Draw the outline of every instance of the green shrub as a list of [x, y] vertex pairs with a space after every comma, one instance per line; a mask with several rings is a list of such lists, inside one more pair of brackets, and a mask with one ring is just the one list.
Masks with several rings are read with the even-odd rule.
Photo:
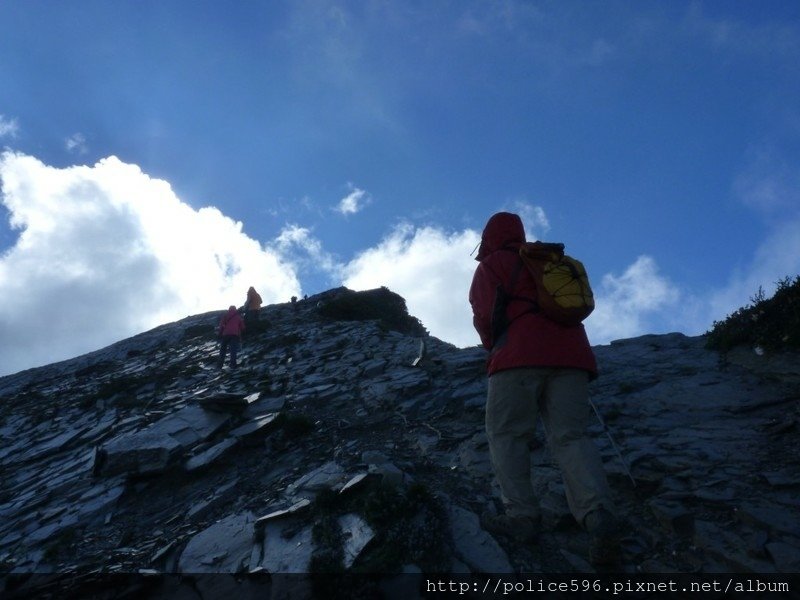
[[792, 279], [787, 277], [778, 282], [775, 294], [770, 298], [766, 298], [762, 288], [750, 299], [751, 303], [739, 309], [720, 322], [715, 321], [710, 331], [706, 332], [708, 348], [722, 351], [726, 351], [741, 344], [759, 347], [768, 352], [787, 350], [800, 350], [800, 275]]
[[293, 413], [281, 412], [275, 420], [275, 425], [281, 428], [287, 439], [295, 439], [308, 434], [314, 430], [315, 426], [313, 421], [305, 415], [297, 413]]
[[377, 320], [380, 325], [390, 330], [413, 335], [425, 335], [426, 331], [418, 319], [409, 315], [404, 298], [384, 287], [372, 290], [356, 292], [344, 289], [333, 298], [324, 302], [319, 310], [322, 316], [333, 320], [356, 321]]
[[187, 340], [195, 338], [199, 338], [207, 340], [212, 340], [216, 338], [216, 327], [211, 323], [203, 323], [190, 326], [185, 329], [183, 333], [182, 339]]
[[359, 511], [363, 517], [378, 534], [370, 549], [352, 569], [356, 572], [366, 573], [379, 572], [396, 572], [402, 565], [413, 563], [427, 572], [442, 572], [449, 567], [450, 559], [445, 533], [447, 526], [443, 508], [435, 497], [422, 485], [414, 484], [403, 490], [381, 482], [373, 485], [361, 499]]
[[119, 367], [119, 364], [113, 361], [107, 360], [103, 360], [78, 370], [74, 374], [77, 379], [84, 379], [96, 376], [101, 376], [114, 371], [115, 369]]
[[289, 348], [294, 346], [303, 341], [303, 339], [301, 335], [297, 333], [289, 333], [287, 334], [281, 335], [270, 339], [269, 344], [269, 348]]
[[343, 535], [335, 514], [324, 513], [319, 516], [312, 529], [312, 536], [314, 547], [309, 571], [316, 573], [340, 573], [344, 571]]

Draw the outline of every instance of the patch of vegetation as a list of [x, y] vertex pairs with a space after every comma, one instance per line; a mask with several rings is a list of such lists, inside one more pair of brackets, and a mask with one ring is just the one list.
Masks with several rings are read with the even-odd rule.
[[121, 376], [102, 383], [95, 391], [84, 395], [76, 400], [77, 405], [83, 408], [87, 408], [94, 405], [99, 400], [106, 400], [111, 398], [117, 396], [117, 403], [123, 403], [133, 401], [135, 406], [135, 400], [131, 400], [134, 395], [134, 391], [149, 381], [146, 377], [136, 375], [130, 376]]
[[216, 335], [215, 327], [209, 323], [205, 323], [203, 324], [198, 324], [187, 327], [184, 331], [183, 335], [183, 339], [189, 339], [197, 337], [202, 337], [212, 339]]
[[675, 371], [678, 375], [687, 377], [692, 376], [697, 374], [701, 371], [698, 367], [694, 366], [685, 365], [680, 367]]
[[619, 384], [617, 394], [628, 394], [636, 391], [637, 387], [635, 384], [628, 382], [624, 381]]
[[357, 292], [344, 289], [335, 297], [325, 302], [319, 309], [321, 316], [333, 320], [356, 321], [377, 320], [381, 327], [402, 333], [421, 336], [427, 333], [420, 321], [408, 314], [405, 300], [400, 296], [384, 287], [373, 290]]
[[343, 535], [336, 516], [330, 513], [320, 515], [312, 529], [312, 537], [314, 544], [314, 551], [311, 558], [310, 567], [310, 572], [317, 573], [341, 573], [344, 569]]
[[304, 436], [314, 430], [315, 426], [313, 421], [305, 415], [296, 413], [281, 412], [276, 418], [274, 422], [275, 426], [281, 429], [287, 439], [295, 439]]
[[57, 562], [60, 556], [64, 554], [75, 542], [77, 539], [77, 533], [72, 529], [67, 529], [61, 533], [58, 537], [48, 543], [43, 553], [43, 557], [46, 562], [53, 563]]
[[446, 519], [443, 508], [424, 486], [414, 483], [406, 489], [400, 489], [382, 482], [374, 485], [362, 498], [359, 511], [363, 517], [377, 533], [369, 552], [353, 566], [352, 571], [363, 573], [384, 573], [395, 572], [405, 564], [415, 564], [426, 572], [446, 572], [450, 565], [450, 556], [446, 541]]
[[146, 384], [151, 380], [148, 377], [139, 375], [128, 375], [114, 378], [100, 385], [95, 395], [101, 398], [105, 398], [113, 396], [120, 393], [131, 393], [140, 387]]
[[[309, 569], [315, 576], [312, 580], [315, 596], [334, 599], [384, 597], [377, 585], [381, 574], [396, 573], [406, 564], [415, 564], [426, 572], [445, 572], [450, 568], [451, 556], [446, 540], [447, 521], [439, 501], [423, 485], [413, 484], [407, 488], [396, 487], [374, 478], [350, 493], [341, 494], [328, 489], [317, 494], [309, 519], [313, 519], [312, 535], [315, 547]], [[363, 551], [348, 572], [362, 574], [359, 578], [348, 577], [344, 568], [344, 537], [338, 518], [347, 513], [358, 513], [373, 529], [375, 537]]]
[[285, 348], [294, 346], [302, 341], [302, 337], [297, 333], [291, 333], [279, 336], [270, 340], [270, 348], [281, 347]]
[[46, 399], [44, 395], [39, 390], [33, 389], [29, 389], [19, 393], [13, 397], [13, 403], [19, 406], [23, 406], [40, 403]]
[[94, 376], [107, 374], [117, 368], [118, 364], [114, 361], [104, 360], [78, 370], [74, 374], [76, 378], [81, 379]]
[[768, 352], [774, 352], [786, 350], [800, 350], [800, 275], [792, 279], [787, 277], [778, 282], [775, 294], [770, 298], [766, 298], [762, 287], [750, 300], [750, 304], [739, 309], [720, 322], [715, 321], [711, 330], [706, 333], [708, 348], [725, 352], [738, 345], [743, 344], [760, 348]]
[[246, 325], [245, 336], [259, 334], [269, 330], [272, 328], [270, 321], [263, 317], [256, 320], [252, 320], [246, 321]]
[[340, 494], [332, 490], [327, 488], [320, 491], [314, 499], [314, 511], [319, 514], [327, 515], [337, 511], [341, 506], [342, 503]]

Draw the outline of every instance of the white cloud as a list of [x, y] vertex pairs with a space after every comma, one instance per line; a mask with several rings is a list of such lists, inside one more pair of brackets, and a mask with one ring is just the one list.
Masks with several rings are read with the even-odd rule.
[[675, 311], [681, 295], [673, 284], [665, 277], [659, 274], [657, 265], [654, 259], [648, 256], [639, 256], [620, 277], [610, 273], [603, 276], [598, 284], [592, 281], [596, 304], [595, 310], [584, 322], [592, 344], [603, 344], [618, 339], [654, 332], [652, 327], [663, 320], [663, 313], [667, 311]]
[[343, 268], [343, 285], [353, 290], [362, 290], [385, 286], [404, 297], [410, 313], [420, 319], [431, 335], [460, 346], [471, 346], [480, 342], [472, 324], [472, 314], [468, 299], [468, 293], [476, 263], [470, 253], [480, 239], [480, 233], [469, 229], [455, 233], [448, 233], [441, 229], [430, 227], [415, 228], [407, 223], [397, 227], [377, 246], [363, 252]]
[[296, 271], [301, 269], [313, 271], [322, 271], [334, 276], [338, 274], [341, 266], [332, 255], [325, 251], [321, 242], [312, 235], [313, 230], [295, 225], [287, 225], [280, 233], [273, 244], [277, 253], [287, 262], [291, 264]]
[[703, 3], [696, 2], [689, 5], [684, 20], [684, 26], [688, 32], [708, 41], [713, 49], [734, 52], [749, 56], [760, 56], [768, 58], [775, 67], [775, 59], [788, 59], [787, 65], [794, 69], [797, 54], [800, 49], [800, 30], [794, 20], [760, 20], [755, 24], [734, 18], [705, 15]]
[[599, 66], [605, 63], [610, 59], [614, 57], [616, 53], [615, 49], [607, 40], [600, 38], [593, 42], [590, 50], [585, 60], [586, 64], [590, 66]]
[[12, 118], [6, 118], [4, 115], [0, 114], [0, 139], [5, 137], [14, 138], [17, 136], [19, 129], [18, 123], [16, 119]]
[[176, 196], [166, 181], [151, 178], [135, 166], [109, 156], [92, 167], [52, 168], [29, 156], [7, 152], [0, 157], [2, 201], [9, 211], [11, 227], [21, 230], [17, 242], [0, 257], [0, 371], [5, 373], [74, 356], [171, 320], [244, 302], [247, 287], [254, 286], [267, 303], [282, 301], [301, 290], [294, 271], [277, 254], [242, 233], [242, 227], [215, 208], [192, 209]]
[[359, 213], [369, 201], [369, 197], [366, 191], [353, 187], [350, 193], [340, 201], [335, 210], [344, 215]]
[[795, 215], [800, 211], [800, 168], [786, 160], [784, 152], [765, 142], [753, 150], [749, 166], [734, 180], [733, 191], [745, 205], [756, 210], [763, 216], [778, 216], [781, 221], [786, 214]]
[[519, 215], [523, 223], [528, 241], [534, 241], [543, 237], [550, 229], [549, 221], [543, 208], [539, 206], [533, 205], [523, 200], [514, 200], [507, 209], [509, 212], [513, 212]]
[[65, 140], [65, 144], [67, 151], [77, 154], [86, 154], [88, 151], [85, 136], [79, 133], [76, 133]]

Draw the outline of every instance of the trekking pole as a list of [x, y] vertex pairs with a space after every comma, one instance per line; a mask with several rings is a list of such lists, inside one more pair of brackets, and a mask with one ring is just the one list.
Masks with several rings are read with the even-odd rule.
[[602, 427], [621, 462], [626, 472], [632, 483], [635, 489], [637, 485], [628, 465], [612, 436], [609, 429], [600, 414], [595, 404], [589, 398], [589, 402]]

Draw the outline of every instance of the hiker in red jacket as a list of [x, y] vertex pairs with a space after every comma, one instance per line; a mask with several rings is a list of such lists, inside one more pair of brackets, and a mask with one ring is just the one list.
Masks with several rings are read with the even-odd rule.
[[219, 368], [223, 367], [225, 356], [228, 348], [230, 348], [230, 364], [231, 368], [237, 368], [237, 363], [236, 359], [240, 345], [241, 335], [245, 329], [245, 324], [242, 318], [239, 314], [235, 306], [230, 306], [227, 312], [222, 318], [218, 328], [218, 332], [221, 337], [220, 353], [218, 363]]
[[[595, 563], [613, 562], [618, 551], [619, 526], [599, 451], [585, 433], [591, 411], [588, 401], [588, 382], [597, 376], [597, 367], [583, 325], [565, 326], [549, 319], [535, 309], [535, 281], [527, 269], [515, 267], [520, 261], [519, 248], [525, 241], [523, 223], [517, 214], [501, 212], [492, 216], [484, 229], [469, 297], [473, 312], [473, 323], [485, 348], [490, 351], [488, 362], [488, 394], [485, 419], [491, 459], [505, 507], [505, 514], [483, 516], [484, 529], [531, 542], [540, 531], [541, 511], [531, 482], [529, 441], [533, 438], [537, 417], [541, 415], [551, 451], [562, 472], [568, 504], [575, 519], [588, 530], [591, 539], [590, 558]], [[493, 340], [493, 310], [499, 285], [512, 297], [506, 308], [507, 328]], [[509, 290], [515, 269], [518, 273], [513, 290]]]

